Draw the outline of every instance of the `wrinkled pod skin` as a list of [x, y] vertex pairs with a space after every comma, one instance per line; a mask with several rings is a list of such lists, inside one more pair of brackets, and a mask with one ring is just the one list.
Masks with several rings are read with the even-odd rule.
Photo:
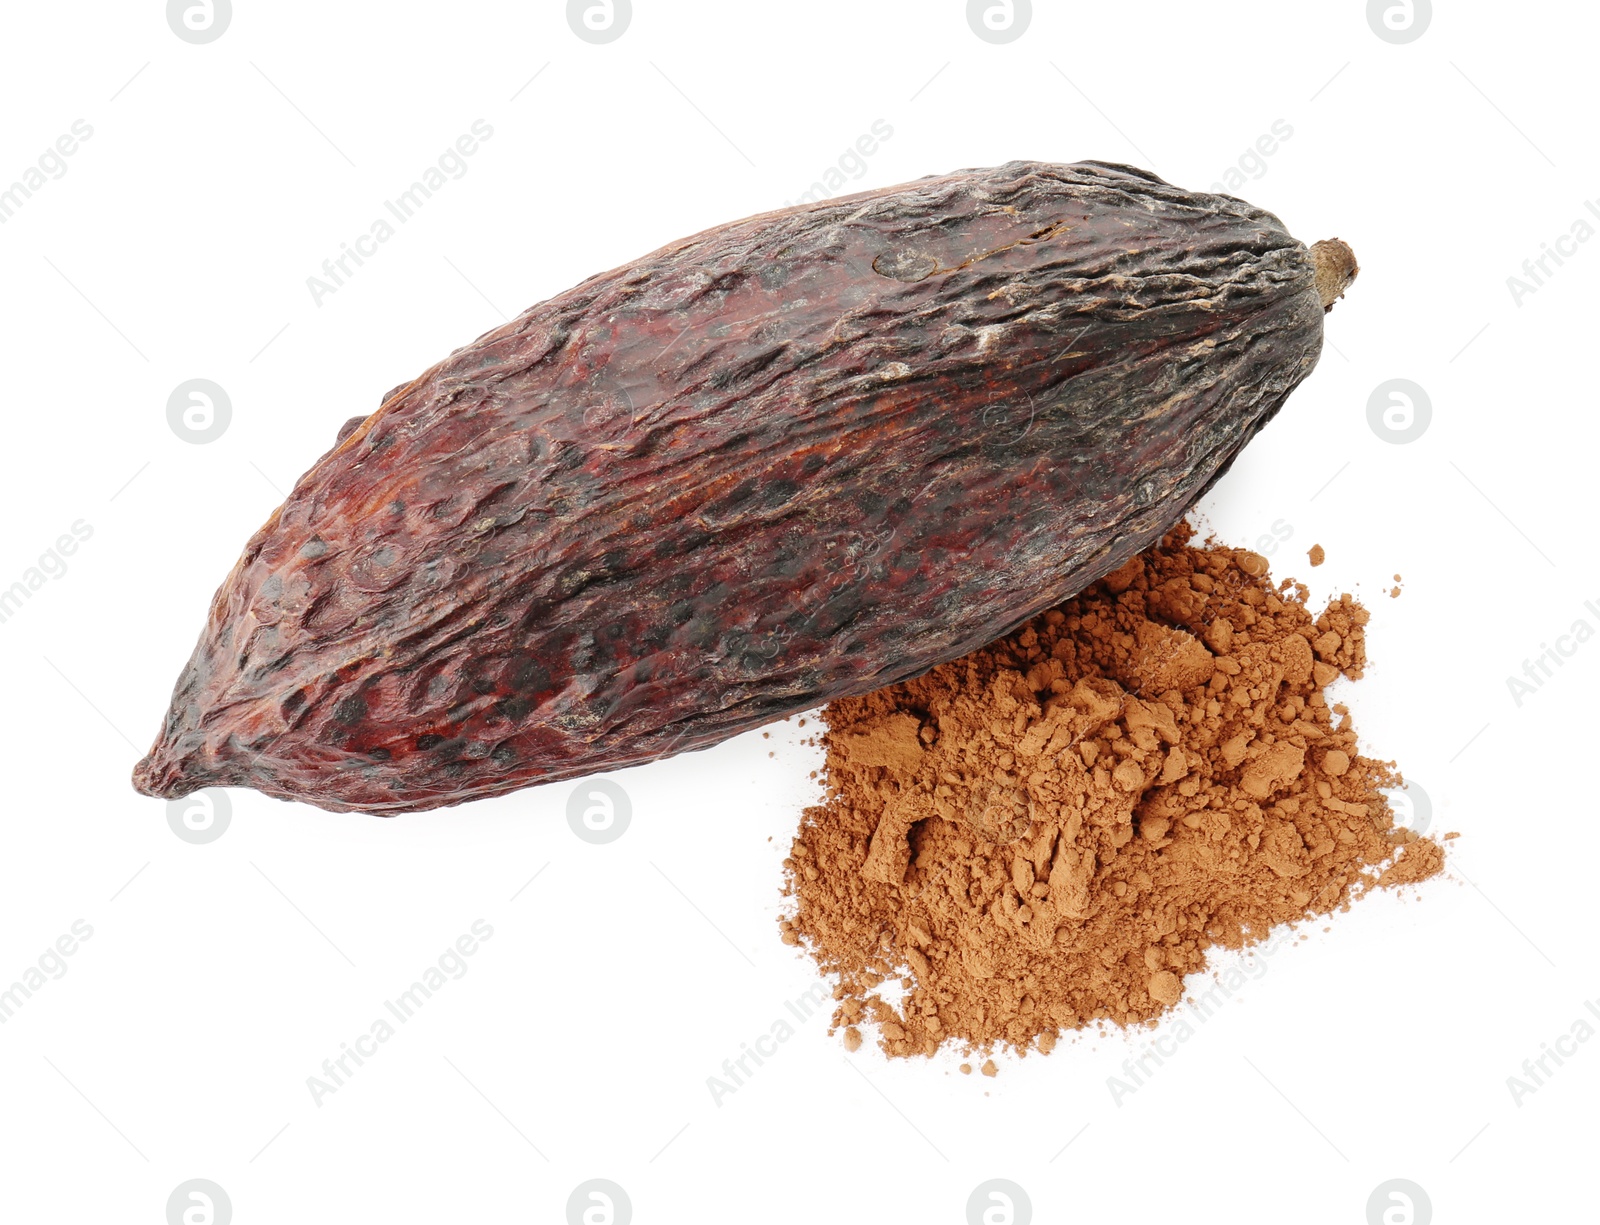
[[442, 806], [693, 750], [822, 703], [903, 680], [988, 643], [1122, 563], [1176, 523], [1316, 365], [1330, 293], [1310, 252], [1272, 215], [1231, 197], [1185, 192], [1130, 166], [1013, 162], [758, 215], [678, 241], [530, 308], [391, 393], [375, 414], [351, 424], [252, 539], [219, 591], [155, 745], [133, 774], [144, 794], [173, 798], [207, 786], [242, 786], [331, 809], [393, 814]]

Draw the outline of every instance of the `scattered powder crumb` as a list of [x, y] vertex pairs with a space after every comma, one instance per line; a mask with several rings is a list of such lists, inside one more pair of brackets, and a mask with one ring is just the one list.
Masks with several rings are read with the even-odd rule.
[[859, 1049], [862, 1044], [862, 1035], [857, 1027], [851, 1026], [844, 1029], [843, 1042], [847, 1051], [853, 1052]]
[[1309, 564], [1313, 567], [1317, 567], [1323, 564], [1326, 556], [1324, 548], [1319, 544], [1314, 544], [1308, 551]]
[[998, 1070], [997, 1066], [992, 1059], [984, 1062], [980, 1069], [982, 1075], [992, 1078], [997, 1076]]
[[971, 1064], [965, 1062], [960, 1065], [959, 1070], [963, 1075], [970, 1075], [973, 1070]]
[[1182, 980], [1175, 974], [1168, 970], [1160, 970], [1150, 976], [1147, 986], [1149, 996], [1168, 1007], [1177, 1003], [1182, 994]]
[[[1392, 765], [1361, 756], [1347, 707], [1327, 704], [1322, 689], [1339, 677], [1362, 677], [1368, 612], [1346, 593], [1313, 615], [1304, 584], [1273, 586], [1260, 554], [1192, 542], [1192, 529], [1181, 525], [1157, 546], [1000, 640], [910, 681], [830, 704], [824, 712], [824, 802], [807, 810], [784, 865], [794, 913], [781, 920], [782, 935], [838, 979], [833, 1027], [850, 1043], [868, 1026], [890, 1056], [931, 1055], [947, 1042], [983, 1054], [997, 1045], [1050, 1051], [1060, 1033], [1104, 1021], [1126, 1026], [1150, 1023], [1182, 998], [1186, 976], [1205, 971], [1210, 949], [1250, 947], [1278, 925], [1342, 910], [1371, 887], [1413, 884], [1441, 872], [1441, 845], [1396, 825], [1382, 791], [1402, 782]], [[878, 990], [887, 981], [904, 988], [893, 1005]]]
[[1443, 867], [1443, 849], [1430, 839], [1419, 838], [1402, 846], [1396, 860], [1383, 870], [1379, 878], [1379, 884], [1386, 887], [1398, 884], [1411, 884], [1438, 874]]

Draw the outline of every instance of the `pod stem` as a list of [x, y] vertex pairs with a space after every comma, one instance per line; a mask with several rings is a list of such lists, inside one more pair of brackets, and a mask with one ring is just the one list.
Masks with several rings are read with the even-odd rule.
[[1335, 301], [1340, 298], [1359, 273], [1359, 268], [1353, 251], [1349, 245], [1337, 238], [1316, 241], [1310, 249], [1314, 267], [1314, 281], [1325, 312], [1331, 310]]

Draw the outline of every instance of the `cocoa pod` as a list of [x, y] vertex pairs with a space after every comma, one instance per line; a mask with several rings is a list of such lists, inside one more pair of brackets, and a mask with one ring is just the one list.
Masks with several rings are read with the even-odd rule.
[[528, 309], [395, 390], [301, 478], [225, 579], [151, 753], [135, 767], [134, 786], [154, 797], [231, 784], [326, 807], [388, 814], [436, 807], [695, 749], [817, 704], [903, 680], [984, 644], [1120, 565], [1176, 523], [1317, 363], [1326, 309], [1356, 273], [1343, 243], [1321, 244], [1315, 257], [1272, 215], [1231, 197], [1186, 192], [1130, 166], [1013, 162], [758, 215], [678, 241]]

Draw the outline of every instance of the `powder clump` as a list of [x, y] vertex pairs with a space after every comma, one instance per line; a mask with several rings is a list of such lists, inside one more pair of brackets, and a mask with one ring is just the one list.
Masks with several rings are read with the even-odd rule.
[[1347, 708], [1329, 704], [1321, 691], [1338, 678], [1362, 676], [1368, 613], [1346, 593], [1313, 617], [1304, 585], [1273, 584], [1260, 554], [1192, 543], [1192, 529], [1180, 525], [1159, 544], [1005, 638], [909, 681], [827, 707], [825, 802], [807, 810], [785, 865], [794, 913], [782, 920], [783, 936], [839, 978], [833, 1022], [853, 1049], [865, 1024], [891, 1056], [931, 1055], [948, 1041], [970, 1049], [1051, 1049], [1059, 1033], [1103, 1020], [1126, 1026], [1151, 1022], [1183, 997], [1185, 976], [1204, 970], [1210, 948], [1241, 948], [1265, 938], [1272, 926], [1338, 910], [1369, 888], [1417, 883], [1443, 870], [1441, 846], [1395, 824], [1382, 790], [1401, 783], [1392, 766], [1360, 756]]

